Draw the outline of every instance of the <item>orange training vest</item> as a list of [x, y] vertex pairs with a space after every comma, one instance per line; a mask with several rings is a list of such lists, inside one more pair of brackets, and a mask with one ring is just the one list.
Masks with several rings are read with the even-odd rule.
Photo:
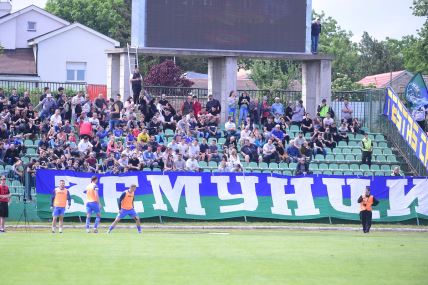
[[68, 190], [64, 188], [62, 191], [60, 188], [56, 188], [55, 190], [55, 194], [54, 205], [56, 207], [66, 207], [67, 201]]
[[90, 183], [87, 187], [86, 189], [87, 193], [87, 202], [98, 202], [98, 195], [97, 188], [96, 184], [92, 183]]
[[133, 206], [134, 194], [127, 190], [124, 198], [121, 202], [121, 209], [128, 210], [134, 209], [133, 208]]
[[360, 204], [360, 211], [365, 211], [363, 210], [372, 211], [373, 197], [371, 194], [369, 197], [363, 197], [363, 201]]

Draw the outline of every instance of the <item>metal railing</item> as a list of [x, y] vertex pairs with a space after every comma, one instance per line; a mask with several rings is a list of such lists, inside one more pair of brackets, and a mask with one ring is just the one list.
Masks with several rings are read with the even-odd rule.
[[416, 176], [428, 176], [428, 172], [423, 164], [415, 154], [414, 150], [411, 148], [399, 132], [394, 124], [385, 116], [383, 116], [383, 120], [381, 122], [381, 132], [393, 146], [395, 152], [396, 151], [405, 162], [403, 166], [407, 169], [404, 169], [405, 172], [411, 173]]

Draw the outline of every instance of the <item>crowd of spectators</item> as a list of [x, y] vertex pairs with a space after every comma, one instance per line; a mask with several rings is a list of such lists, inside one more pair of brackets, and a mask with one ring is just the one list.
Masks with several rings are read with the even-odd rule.
[[[179, 108], [174, 108], [163, 94], [158, 98], [142, 91], [136, 103], [131, 96], [123, 101], [119, 94], [107, 101], [101, 94], [93, 101], [81, 91], [72, 97], [67, 96], [61, 87], [54, 97], [49, 88], [45, 88], [39, 99], [39, 104], [32, 106], [28, 91], [20, 94], [13, 90], [8, 98], [0, 88], [0, 156], [5, 164], [12, 165], [12, 174], [21, 180], [25, 169], [32, 175], [40, 168], [89, 172], [117, 173], [147, 169], [158, 169], [164, 171], [202, 171], [201, 161], [207, 163], [214, 161], [218, 163], [218, 171], [243, 171], [243, 162], [277, 162], [296, 163], [296, 175], [309, 173], [309, 163], [316, 154], [326, 154], [326, 148], [335, 148], [339, 141], [349, 141], [348, 134], [360, 132], [360, 123], [352, 115], [353, 111], [348, 102], [343, 101], [342, 120], [337, 127], [334, 112], [324, 99], [314, 116], [306, 112], [301, 100], [286, 104], [276, 97], [271, 105], [265, 96], [260, 101], [244, 92], [238, 95], [233, 90], [230, 94], [227, 103], [228, 119], [224, 126], [220, 125], [221, 103], [210, 94], [204, 107], [196, 96], [189, 95]], [[25, 165], [20, 158], [27, 152], [23, 142], [27, 139], [39, 140], [37, 146], [37, 157]], [[289, 130], [292, 125], [299, 127], [300, 132], [292, 139]], [[173, 138], [167, 141], [167, 136]]]

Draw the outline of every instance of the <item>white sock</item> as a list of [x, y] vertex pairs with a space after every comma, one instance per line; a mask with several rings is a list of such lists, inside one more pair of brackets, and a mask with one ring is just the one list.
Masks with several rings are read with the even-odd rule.
[[62, 232], [62, 227], [60, 227], [59, 230], [59, 232]]
[[55, 231], [55, 227], [52, 227], [52, 231], [54, 232]]

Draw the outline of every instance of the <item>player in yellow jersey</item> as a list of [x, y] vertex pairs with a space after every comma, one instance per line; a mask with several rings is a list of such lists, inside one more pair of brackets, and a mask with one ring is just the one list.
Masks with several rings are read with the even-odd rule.
[[98, 180], [97, 176], [92, 176], [91, 181], [91, 182], [86, 188], [87, 201], [86, 204], [87, 217], [86, 218], [86, 232], [90, 234], [90, 221], [92, 213], [96, 213], [96, 217], [94, 225], [94, 233], [98, 233], [98, 226], [100, 222], [101, 216], [100, 210], [101, 206], [99, 198], [98, 189], [97, 184]]
[[52, 225], [52, 233], [55, 233], [56, 228], [57, 218], [59, 219], [59, 233], [62, 233], [63, 220], [65, 211], [65, 208], [68, 201], [68, 208], [70, 207], [71, 203], [71, 199], [69, 191], [65, 188], [65, 181], [60, 179], [59, 183], [60, 183], [59, 187], [55, 188], [52, 195], [51, 205], [51, 209], [53, 209], [52, 216], [53, 216]]
[[111, 232], [120, 220], [124, 218], [128, 215], [134, 219], [137, 227], [138, 233], [141, 233], [141, 225], [140, 220], [135, 210], [134, 209], [134, 196], [136, 188], [136, 185], [132, 184], [128, 190], [124, 191], [120, 197], [119, 202], [119, 212], [116, 218], [109, 228], [107, 233], [111, 233]]

